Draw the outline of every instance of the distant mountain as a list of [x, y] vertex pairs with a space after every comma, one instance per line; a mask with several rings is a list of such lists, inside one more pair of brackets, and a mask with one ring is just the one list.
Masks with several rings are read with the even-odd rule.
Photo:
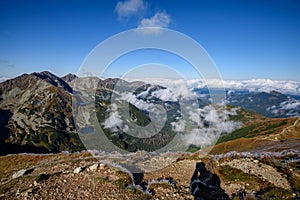
[[66, 82], [70, 82], [77, 78], [79, 78], [74, 74], [72, 74], [70, 73], [60, 78]]
[[[103, 80], [94, 77], [92, 78], [85, 78], [77, 79], [72, 84], [75, 91], [80, 92], [80, 94], [75, 94], [74, 99], [78, 105], [78, 110], [74, 110], [79, 132], [88, 141], [89, 137], [93, 137], [94, 129], [93, 122], [99, 122], [101, 128], [108, 139], [111, 142], [116, 146], [127, 151], [134, 152], [139, 150], [152, 151], [163, 147], [173, 139], [176, 133], [172, 128], [171, 123], [176, 121], [181, 116], [178, 111], [180, 107], [178, 102], [174, 101], [162, 100], [152, 95], [156, 92], [166, 88], [154, 85], [146, 84], [142, 82], [127, 82], [121, 79], [111, 78]], [[166, 110], [167, 120], [165, 124], [159, 121], [159, 110], [154, 114], [158, 116], [151, 119], [148, 109], [157, 109], [151, 105], [154, 104], [159, 105]], [[96, 116], [90, 113], [91, 107], [95, 107]], [[90, 89], [97, 87], [95, 95]], [[77, 88], [85, 88], [81, 91], [77, 91]], [[157, 120], [149, 126], [152, 120]], [[88, 97], [91, 93], [95, 96]], [[92, 104], [88, 103], [92, 100]], [[163, 125], [160, 128], [159, 124]], [[127, 105], [129, 110], [128, 114]], [[93, 118], [93, 116], [98, 118]]]
[[293, 97], [282, 94], [276, 91], [272, 91], [268, 93], [267, 92], [253, 93], [233, 93], [227, 96], [227, 103], [231, 105], [238, 106], [257, 112], [265, 116], [270, 117], [281, 117], [300, 116], [300, 101]]
[[40, 73], [24, 74], [18, 77], [6, 81], [0, 84], [0, 110], [1, 114], [0, 127], [0, 150], [1, 154], [23, 152], [58, 152], [63, 150], [76, 151], [84, 148], [76, 132], [72, 115], [72, 107], [71, 103], [72, 93], [72, 87], [62, 79], [48, 72], [42, 72]]
[[[179, 102], [175, 100], [165, 87], [144, 83], [139, 81], [133, 82], [113, 78], [102, 80], [96, 77], [79, 78], [72, 73], [60, 78], [49, 72], [45, 71], [39, 73], [25, 74], [10, 80], [0, 83], [0, 154], [27, 152], [34, 152], [39, 153], [82, 150], [85, 148], [79, 136], [90, 137], [89, 133], [94, 131], [93, 121], [99, 123], [107, 139], [118, 147], [127, 151], [134, 152], [138, 150], [152, 151], [168, 144], [176, 134], [174, 130], [174, 122], [179, 130], [182, 111]], [[286, 117], [300, 114], [300, 104], [297, 99], [273, 91], [269, 93], [251, 93], [245, 90], [241, 90], [228, 96], [229, 108], [242, 107], [234, 114], [229, 114], [229, 120], [245, 123], [265, 118], [259, 114], [271, 117]], [[203, 129], [209, 128], [211, 124], [219, 125], [218, 116], [205, 108], [210, 102], [207, 90], [193, 90], [200, 95], [198, 99], [200, 113], [193, 110], [186, 111], [190, 116], [199, 115], [203, 123]], [[166, 112], [166, 122], [160, 120], [160, 110], [152, 105], [157, 105]], [[236, 124], [228, 122], [226, 130], [235, 130]], [[77, 110], [72, 110], [72, 100], [75, 105], [79, 105]], [[135, 135], [127, 134], [128, 130], [135, 130]], [[191, 129], [198, 124], [188, 124]], [[158, 116], [153, 118], [153, 113]], [[232, 110], [227, 113], [235, 113]], [[198, 149], [198, 145], [192, 147]], [[152, 118], [150, 111], [152, 109]]]
[[[178, 102], [173, 102], [163, 101], [158, 98], [150, 97], [151, 93], [165, 88], [139, 82], [132, 82], [130, 83], [120, 79], [111, 79], [101, 80], [97, 77], [78, 79], [77, 75], [69, 74], [61, 78], [47, 71], [39, 73], [25, 74], [18, 77], [6, 81], [0, 84], [0, 154], [27, 152], [43, 153], [50, 152], [59, 152], [64, 150], [73, 151], [81, 150], [85, 148], [82, 143], [76, 130], [72, 110], [72, 97], [77, 98], [78, 92], [72, 88], [78, 89], [76, 84], [86, 88], [84, 96], [90, 96], [96, 99], [92, 106], [96, 106], [96, 111], [97, 119], [108, 138], [117, 146], [129, 151], [146, 150], [153, 150], [166, 144], [174, 137], [175, 133], [172, 129], [171, 124], [180, 114], [176, 111], [179, 107]], [[152, 137], [139, 139], [122, 131], [125, 127], [125, 124], [114, 123], [110, 124], [106, 120], [112, 115], [110, 102], [113, 94], [121, 98], [121, 93], [115, 89], [116, 83], [121, 83], [123, 89], [138, 88], [133, 93], [137, 101], [151, 101], [166, 107], [168, 118], [166, 125], [162, 128], [161, 132]], [[148, 125], [151, 121], [149, 114], [146, 110], [127, 99], [129, 102], [129, 119], [121, 119], [124, 121], [129, 120], [134, 124], [144, 127]], [[78, 124], [79, 132], [84, 134], [89, 131], [89, 127], [80, 127], [80, 121], [85, 119], [78, 118]], [[98, 87], [95, 94], [88, 90], [91, 85]], [[82, 109], [84, 109], [86, 104], [83, 99], [78, 100]], [[139, 134], [152, 134], [146, 130], [141, 129]], [[148, 96], [138, 96], [146, 91], [149, 92]], [[81, 110], [76, 112], [84, 113], [84, 110]], [[128, 116], [123, 113], [122, 116]], [[87, 116], [93, 116], [91, 113]]]

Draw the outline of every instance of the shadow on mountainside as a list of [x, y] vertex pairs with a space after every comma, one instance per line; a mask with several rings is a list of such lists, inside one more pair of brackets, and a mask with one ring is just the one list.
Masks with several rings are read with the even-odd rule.
[[222, 200], [229, 200], [229, 197], [221, 187], [220, 185], [220, 181], [219, 177], [215, 174], [213, 174], [209, 171], [206, 169], [205, 164], [204, 162], [199, 162], [196, 164], [196, 168], [190, 182], [190, 189], [195, 200], [217, 200], [215, 199]]

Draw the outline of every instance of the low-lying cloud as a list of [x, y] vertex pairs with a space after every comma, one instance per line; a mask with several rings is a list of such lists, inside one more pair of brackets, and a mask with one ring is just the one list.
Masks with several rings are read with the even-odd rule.
[[104, 124], [104, 128], [110, 129], [111, 131], [116, 132], [120, 130], [124, 131], [122, 132], [127, 132], [128, 130], [128, 125], [124, 124], [124, 123], [120, 115], [117, 110], [117, 108], [118, 108], [116, 104], [111, 104], [109, 108], [108, 107], [109, 117], [104, 121], [103, 126]]
[[267, 108], [266, 110], [269, 112], [273, 113], [275, 115], [283, 115], [283, 114], [287, 116], [300, 116], [300, 101], [295, 99], [290, 98], [286, 101], [282, 102], [278, 105], [273, 105]]
[[[153, 85], [137, 94], [132, 92], [121, 91], [117, 92], [117, 97], [111, 102], [116, 102], [111, 105], [109, 109], [110, 114], [104, 124], [105, 128], [110, 128], [113, 132], [121, 129], [126, 130], [132, 130], [138, 128], [128, 120], [126, 113], [123, 117], [125, 106], [124, 105], [119, 108], [123, 111], [119, 112], [118, 104], [124, 102], [128, 102], [141, 110], [149, 112], [151, 119], [151, 123], [152, 127], [143, 127], [143, 130], [158, 133], [163, 128], [166, 121], [166, 111], [168, 102], [178, 102], [180, 106], [177, 111], [179, 115], [174, 121], [170, 122], [173, 130], [180, 135], [185, 146], [194, 145], [202, 147], [212, 145], [218, 138], [222, 134], [230, 133], [242, 126], [242, 122], [230, 121], [229, 116], [237, 115], [238, 108], [232, 108], [231, 110], [227, 110], [221, 105], [208, 105], [203, 107], [199, 107], [199, 103], [192, 92], [185, 92], [183, 96], [181, 89], [176, 90], [176, 87], [167, 87], [161, 88]], [[167, 106], [165, 107], [161, 106], [162, 101]], [[162, 100], [160, 101], [156, 101], [157, 98]], [[186, 86], [185, 89], [189, 90]]]
[[195, 110], [190, 110], [189, 114], [189, 118], [192, 122], [196, 123], [197, 128], [193, 129], [184, 136], [184, 141], [188, 144], [192, 144], [198, 146], [207, 146], [213, 144], [218, 138], [222, 134], [228, 134], [242, 126], [242, 122], [233, 121], [229, 120], [229, 115], [235, 115], [237, 111], [235, 107], [233, 110], [227, 111], [222, 108], [216, 108], [213, 106], [209, 105], [202, 108]]
[[221, 85], [219, 80], [208, 79], [206, 80], [189, 80], [188, 83], [191, 87], [196, 88], [201, 88], [206, 87], [208, 83], [211, 87], [215, 88], [219, 88], [238, 89], [243, 89], [248, 90], [251, 92], [269, 92], [273, 90], [286, 94], [300, 94], [300, 82], [294, 81], [277, 80], [263, 79], [256, 79], [237, 81], [239, 80], [222, 80], [222, 81]]

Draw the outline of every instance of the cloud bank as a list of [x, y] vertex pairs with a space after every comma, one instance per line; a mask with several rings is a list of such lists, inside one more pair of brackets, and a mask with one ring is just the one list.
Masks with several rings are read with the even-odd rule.
[[300, 101], [296, 99], [290, 98], [286, 101], [284, 101], [279, 104], [281, 105], [272, 105], [272, 106], [267, 108], [266, 110], [274, 114], [275, 115], [279, 115], [284, 114], [288, 116], [300, 116]]
[[9, 79], [11, 78], [3, 76], [1, 77], [0, 75], [0, 83], [5, 81]]
[[[236, 114], [236, 107], [232, 110], [228, 111], [224, 111], [224, 109], [220, 108], [216, 108], [210, 105], [194, 110], [190, 110], [189, 115], [189, 119], [193, 122], [196, 127], [191, 130], [186, 132], [183, 136], [183, 140], [187, 145], [191, 145], [191, 144], [202, 147], [208, 146], [216, 142], [220, 135], [221, 134], [227, 134], [239, 128], [241, 128], [242, 124], [241, 122], [233, 121], [229, 120], [228, 113], [232, 114], [232, 115]], [[178, 124], [176, 124], [175, 128], [178, 129]], [[186, 124], [191, 122], [185, 122]]]
[[251, 92], [269, 92], [273, 90], [286, 94], [300, 94], [300, 82], [294, 81], [277, 80], [263, 79], [256, 79], [237, 81], [239, 80], [222, 80], [222, 83], [216, 80], [210, 79], [206, 80], [189, 80], [188, 83], [191, 87], [196, 88], [202, 88], [206, 86], [208, 84], [215, 88], [220, 88], [239, 89], [243, 89], [248, 90]]
[[121, 130], [124, 132], [127, 132], [129, 128], [128, 125], [124, 124], [124, 123], [120, 115], [117, 110], [117, 108], [118, 108], [116, 104], [111, 104], [109, 108], [108, 109], [109, 113], [109, 117], [107, 118], [106, 119], [104, 123], [103, 122], [104, 128], [105, 128], [109, 129], [114, 132], [117, 132]]
[[[157, 85], [153, 85], [143, 91], [136, 93], [115, 89], [116, 94], [118, 94], [111, 105], [108, 110], [110, 114], [104, 123], [104, 127], [110, 129], [114, 132], [122, 130], [122, 131], [132, 135], [145, 138], [157, 133], [163, 128], [167, 120], [166, 109], [168, 109], [168, 102], [179, 102], [180, 106], [177, 111], [178, 115], [174, 120], [170, 122], [173, 131], [180, 135], [182, 143], [186, 146], [193, 144], [200, 147], [203, 147], [211, 145], [215, 142], [221, 134], [226, 134], [231, 132], [242, 126], [242, 123], [230, 120], [228, 115], [236, 115], [238, 108], [234, 108], [230, 110], [226, 110], [222, 106], [214, 105], [216, 106], [208, 105], [203, 107], [199, 107], [199, 103], [194, 97], [193, 99], [194, 94], [190, 92], [185, 92], [188, 90], [187, 86], [178, 89], [177, 85], [182, 85], [182, 81], [177, 81], [170, 87], [157, 87]], [[125, 107], [126, 102], [131, 104], [142, 110], [149, 112], [151, 123], [145, 127], [143, 127], [143, 134], [142, 132], [137, 135], [134, 130], [139, 130], [142, 128], [130, 121], [126, 113], [128, 113], [126, 106]], [[164, 102], [165, 107], [162, 107], [161, 102]], [[160, 99], [163, 101], [158, 101], [154, 99]]]

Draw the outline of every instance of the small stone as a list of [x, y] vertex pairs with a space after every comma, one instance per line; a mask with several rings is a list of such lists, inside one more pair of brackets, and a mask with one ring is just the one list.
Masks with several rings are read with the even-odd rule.
[[67, 182], [64, 178], [63, 182], [66, 183]]
[[76, 174], [81, 172], [82, 170], [82, 168], [80, 167], [78, 167], [74, 169], [75, 170], [72, 172]]
[[37, 186], [38, 184], [35, 180], [33, 183], [34, 186]]
[[250, 184], [248, 183], [246, 183], [246, 186], [250, 186]]
[[92, 165], [88, 168], [91, 172], [92, 171], [98, 170], [97, 169], [99, 165], [98, 163]]
[[259, 160], [253, 160], [254, 163], [259, 163]]
[[105, 164], [101, 163], [100, 165], [100, 169], [102, 170], [107, 166]]
[[12, 177], [13, 179], [18, 178], [26, 174], [28, 171], [27, 169], [24, 169], [20, 170], [14, 174], [13, 175]]
[[27, 195], [33, 192], [33, 189], [31, 188], [28, 189], [22, 194]]

